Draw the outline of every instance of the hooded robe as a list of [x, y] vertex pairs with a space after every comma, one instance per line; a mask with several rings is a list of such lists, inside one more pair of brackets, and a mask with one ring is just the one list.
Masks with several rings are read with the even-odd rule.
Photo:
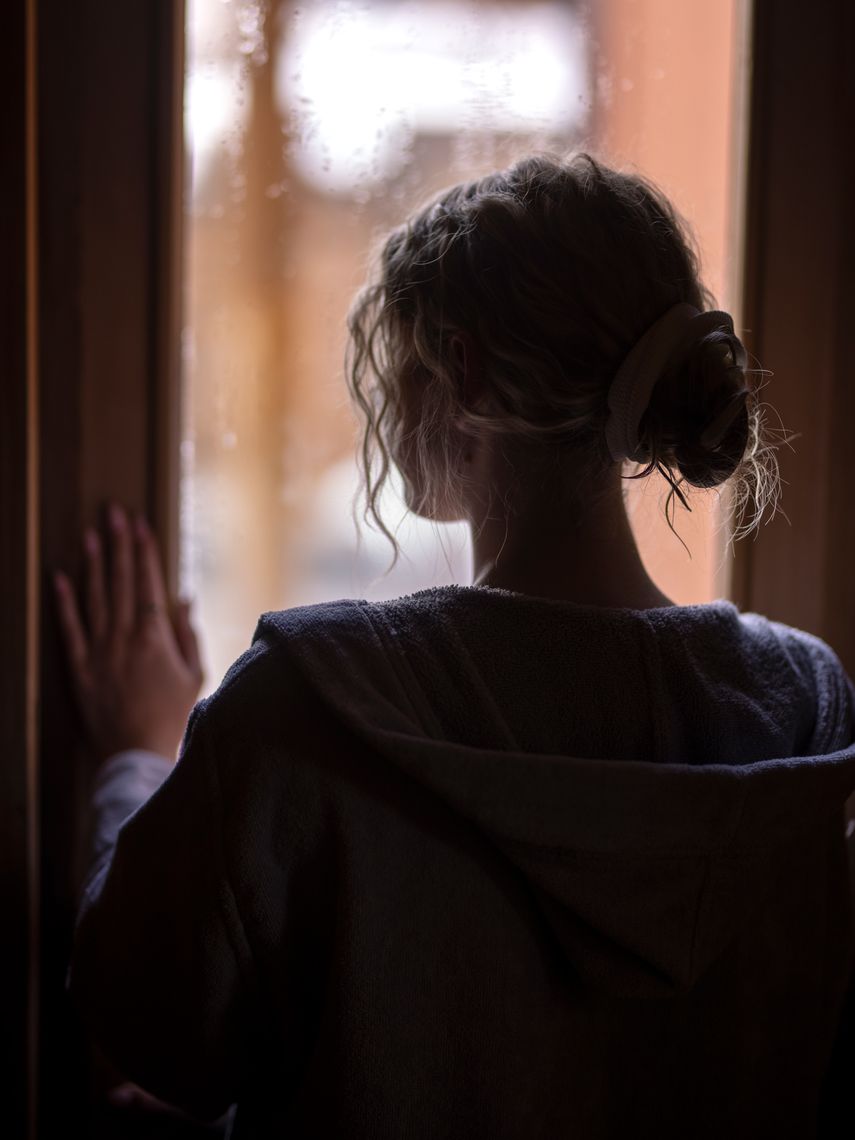
[[380, 603], [349, 599], [262, 615], [250, 648], [191, 715], [176, 766], [145, 756], [119, 756], [102, 772], [96, 794], [96, 862], [81, 904], [70, 977], [71, 991], [98, 1041], [128, 1078], [195, 1115], [212, 1119], [234, 1104], [234, 1138], [393, 1140], [612, 1138], [808, 1138], [855, 1134], [839, 1116], [855, 1074], [849, 1037], [853, 941], [845, 801], [855, 788], [855, 690], [833, 651], [821, 639], [722, 602], [642, 610], [598, 608], [484, 587], [450, 586]]

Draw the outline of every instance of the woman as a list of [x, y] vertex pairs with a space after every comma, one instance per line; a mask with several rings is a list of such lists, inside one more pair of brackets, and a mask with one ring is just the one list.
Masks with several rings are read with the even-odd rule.
[[737, 503], [761, 506], [774, 472], [744, 351], [728, 315], [712, 309], [686, 235], [668, 202], [648, 183], [579, 155], [564, 161], [538, 157], [443, 194], [387, 238], [377, 279], [354, 305], [347, 377], [366, 425], [362, 453], [369, 512], [392, 462], [403, 472], [409, 508], [428, 518], [470, 521], [476, 581], [376, 604], [351, 599], [266, 614], [215, 695], [193, 706], [177, 765], [169, 764], [199, 686], [198, 650], [184, 610], [171, 625], [152, 536], [115, 515], [110, 591], [97, 538], [90, 535], [87, 630], [67, 579], [59, 578], [60, 606], [81, 702], [104, 763], [95, 790], [97, 860], [83, 896], [70, 987], [94, 1034], [128, 1078], [195, 1115], [210, 1119], [234, 1104], [235, 1137], [809, 1137], [828, 1124], [853, 953], [843, 803], [855, 786], [855, 691], [832, 650], [817, 638], [720, 602], [675, 606], [646, 574], [626, 518], [621, 483], [626, 458], [665, 475], [673, 495], [734, 481]]

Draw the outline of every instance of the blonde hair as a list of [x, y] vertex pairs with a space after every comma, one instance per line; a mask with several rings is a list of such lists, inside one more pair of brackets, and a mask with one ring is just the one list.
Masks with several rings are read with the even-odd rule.
[[[407, 446], [416, 459], [428, 496], [448, 497], [462, 478], [453, 422], [471, 433], [494, 433], [574, 450], [594, 495], [597, 475], [612, 463], [604, 439], [608, 388], [623, 359], [649, 326], [672, 306], [686, 302], [702, 310], [716, 307], [699, 276], [699, 259], [687, 227], [661, 191], [640, 175], [617, 172], [584, 152], [562, 159], [546, 156], [527, 157], [506, 170], [445, 190], [385, 238], [375, 278], [358, 294], [350, 313], [346, 375], [351, 396], [365, 423], [359, 455], [366, 517], [398, 547], [379, 513], [379, 498], [398, 447]], [[688, 508], [681, 484], [710, 489], [733, 478], [737, 538], [755, 528], [779, 486], [774, 450], [764, 439], [762, 411], [739, 338], [719, 332], [699, 340], [682, 363], [659, 380], [638, 429], [645, 464], [631, 479], [659, 471], [671, 486], [664, 515], [676, 494]], [[457, 333], [472, 337], [492, 396], [490, 413], [476, 410], [462, 402], [460, 370], [450, 346]], [[705, 428], [746, 385], [749, 390], [742, 409], [713, 447], [700, 443]], [[417, 410], [406, 428], [408, 403]]]

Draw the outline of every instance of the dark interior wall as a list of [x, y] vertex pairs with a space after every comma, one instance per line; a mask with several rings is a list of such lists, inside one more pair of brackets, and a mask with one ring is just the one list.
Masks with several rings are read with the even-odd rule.
[[0, 1088], [3, 1092], [3, 1131], [26, 1138], [35, 1097], [34, 1070], [36, 995], [34, 972], [37, 937], [34, 783], [36, 769], [35, 724], [37, 637], [34, 580], [37, 574], [35, 540], [34, 420], [36, 403], [34, 337], [33, 163], [34, 105], [32, 83], [32, 12], [25, 0], [10, 0], [3, 13], [3, 34], [0, 38], [0, 245], [0, 396], [0, 629], [3, 651], [0, 661], [0, 904], [3, 920], [0, 955], [4, 992], [0, 1007]]

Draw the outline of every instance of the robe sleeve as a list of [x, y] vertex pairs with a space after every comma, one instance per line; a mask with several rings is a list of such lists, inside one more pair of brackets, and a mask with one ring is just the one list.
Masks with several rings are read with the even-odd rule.
[[206, 720], [206, 701], [201, 701], [191, 713], [177, 763], [156, 790], [115, 831], [116, 813], [125, 814], [130, 802], [119, 804], [97, 838], [96, 862], [85, 887], [77, 921], [69, 977], [70, 993], [93, 1037], [123, 1075], [160, 1098], [204, 1120], [218, 1117], [238, 1098], [249, 1051], [254, 993], [252, 955], [229, 881], [222, 839], [222, 804], [213, 743]]
[[110, 853], [115, 845], [120, 827], [160, 786], [171, 773], [174, 762], [159, 754], [147, 750], [133, 749], [116, 753], [103, 763], [96, 774], [90, 802], [87, 850], [89, 877]]

